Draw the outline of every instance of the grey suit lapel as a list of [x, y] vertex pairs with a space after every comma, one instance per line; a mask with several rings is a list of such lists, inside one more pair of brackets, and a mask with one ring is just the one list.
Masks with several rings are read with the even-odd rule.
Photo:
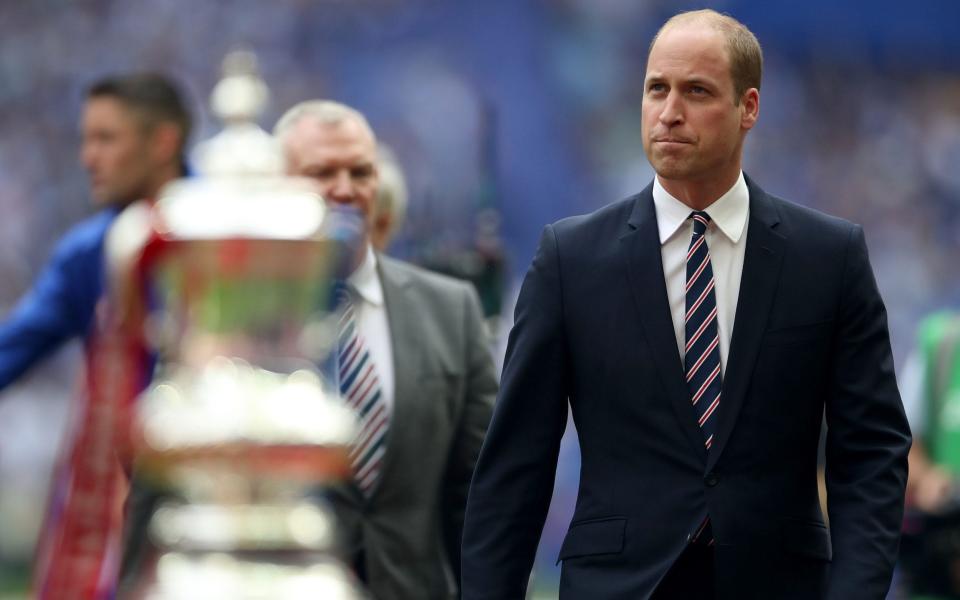
[[411, 413], [407, 406], [414, 399], [417, 392], [420, 367], [422, 363], [421, 345], [418, 341], [415, 319], [416, 310], [408, 304], [406, 289], [411, 283], [410, 277], [404, 270], [396, 267], [388, 257], [377, 255], [378, 272], [383, 290], [389, 325], [394, 373], [393, 408], [386, 438], [386, 447], [380, 479], [370, 498], [372, 502], [379, 494], [382, 483], [396, 467], [394, 465], [397, 445], [402, 443], [403, 436], [408, 435], [411, 429], [405, 421]]
[[730, 436], [747, 392], [759, 352], [760, 344], [775, 296], [778, 285], [784, 252], [785, 238], [776, 228], [780, 221], [776, 205], [767, 194], [747, 178], [750, 200], [750, 213], [743, 269], [737, 307], [728, 360], [723, 383], [716, 442], [710, 453], [707, 470], [714, 467]]

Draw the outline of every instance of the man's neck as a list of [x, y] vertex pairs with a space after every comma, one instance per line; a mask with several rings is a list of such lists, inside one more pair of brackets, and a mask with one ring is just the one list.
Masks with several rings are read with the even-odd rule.
[[733, 173], [722, 178], [715, 178], [699, 180], [671, 180], [657, 175], [659, 182], [670, 195], [694, 210], [704, 210], [711, 205], [733, 187], [740, 175], [739, 166]]
[[151, 201], [156, 200], [161, 190], [169, 183], [186, 175], [179, 163], [176, 165], [172, 165], [159, 170], [145, 191], [146, 193], [145, 197]]
[[370, 239], [368, 234], [364, 234], [363, 238], [355, 252], [351, 262], [349, 272], [351, 275], [357, 271], [363, 264], [367, 258], [368, 253], [370, 250]]

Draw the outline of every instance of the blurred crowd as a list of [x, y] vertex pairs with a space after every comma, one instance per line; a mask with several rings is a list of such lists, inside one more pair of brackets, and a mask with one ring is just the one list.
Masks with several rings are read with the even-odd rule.
[[[407, 219], [390, 252], [418, 263], [441, 267], [483, 249], [506, 256], [505, 306], [528, 265], [541, 226], [562, 216], [586, 212], [640, 190], [653, 177], [640, 141], [640, 104], [647, 43], [662, 18], [690, 3], [666, 0], [537, 0], [479, 3], [432, 0], [279, 0], [122, 2], [113, 0], [36, 0], [0, 3], [0, 295], [4, 314], [25, 290], [62, 232], [92, 210], [85, 175], [77, 160], [77, 124], [84, 87], [100, 75], [134, 69], [159, 69], [177, 78], [189, 92], [200, 119], [193, 141], [205, 140], [220, 128], [205, 107], [225, 53], [239, 46], [254, 51], [273, 98], [262, 124], [267, 128], [288, 106], [307, 98], [330, 97], [362, 109], [404, 170], [410, 197]], [[930, 310], [960, 303], [960, 283], [955, 259], [960, 253], [960, 62], [933, 50], [941, 22], [960, 21], [960, 8], [932, 0], [928, 31], [914, 23], [913, 37], [884, 48], [884, 22], [893, 43], [896, 15], [871, 19], [871, 36], [853, 33], [860, 24], [825, 11], [820, 24], [816, 13], [829, 2], [809, 2], [802, 19], [746, 0], [713, 3], [718, 10], [729, 10], [756, 31], [767, 55], [759, 124], [747, 142], [745, 170], [769, 191], [864, 225], [879, 286], [887, 304], [895, 356], [901, 362], [911, 348], [918, 319]], [[0, 400], [0, 576], [28, 563], [49, 474], [74, 381], [74, 353], [66, 352]], [[577, 451], [568, 443], [563, 451], [556, 506], [544, 534], [539, 571], [547, 585], [556, 574], [552, 567], [577, 487]], [[810, 39], [804, 44], [799, 27], [810, 27]]]

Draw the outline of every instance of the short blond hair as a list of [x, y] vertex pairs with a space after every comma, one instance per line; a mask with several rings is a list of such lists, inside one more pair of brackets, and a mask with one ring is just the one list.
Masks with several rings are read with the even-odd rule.
[[724, 36], [730, 61], [731, 77], [734, 88], [735, 103], [739, 104], [740, 99], [748, 89], [755, 88], [759, 90], [761, 85], [763, 60], [761, 47], [756, 37], [744, 24], [730, 16], [710, 9], [705, 9], [679, 13], [668, 20], [658, 31], [651, 42], [649, 49], [651, 52], [656, 42], [665, 31], [678, 25], [701, 24], [713, 28]]

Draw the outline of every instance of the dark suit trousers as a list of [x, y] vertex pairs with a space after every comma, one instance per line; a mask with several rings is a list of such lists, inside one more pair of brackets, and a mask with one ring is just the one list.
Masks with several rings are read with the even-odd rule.
[[715, 600], [715, 569], [714, 548], [703, 544], [691, 544], [686, 548], [661, 581], [650, 600]]

